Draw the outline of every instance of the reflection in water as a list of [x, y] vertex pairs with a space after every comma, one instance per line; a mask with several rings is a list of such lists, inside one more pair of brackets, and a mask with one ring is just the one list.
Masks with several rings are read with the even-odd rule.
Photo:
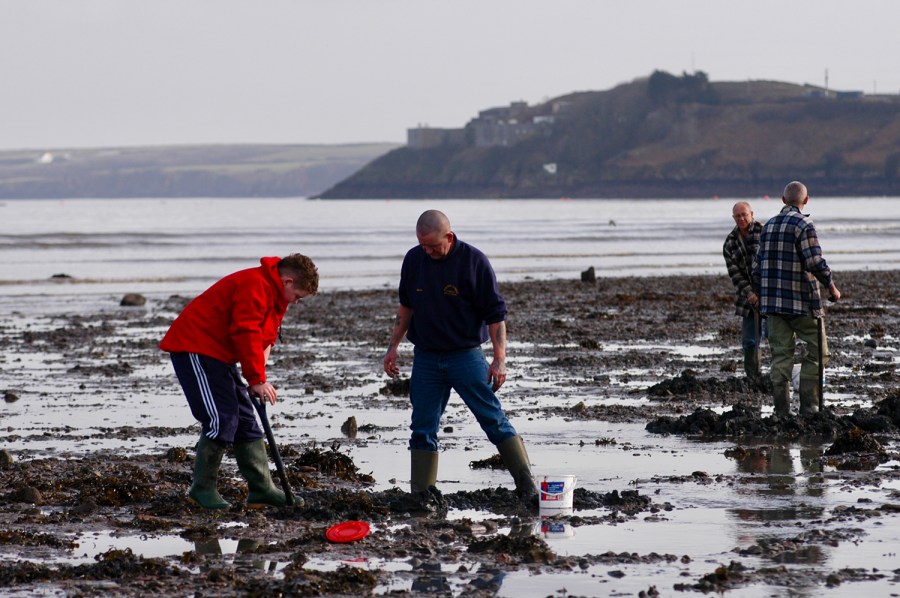
[[431, 595], [452, 595], [452, 591], [447, 579], [444, 575], [434, 575], [417, 577], [413, 582], [411, 588], [412, 591], [425, 593]]
[[194, 550], [199, 555], [222, 555], [222, 550], [218, 539], [212, 538], [214, 539], [200, 540], [194, 540]]
[[548, 519], [543, 519], [535, 525], [535, 534], [546, 540], [558, 540], [572, 538], [575, 534], [575, 527], [563, 521], [559, 521]]
[[821, 547], [814, 544], [804, 546], [800, 546], [794, 550], [786, 550], [772, 557], [773, 562], [787, 564], [818, 564], [824, 562], [826, 559]]
[[481, 595], [492, 595], [500, 590], [506, 573], [496, 569], [488, 569], [482, 568], [476, 577], [469, 582], [461, 594], [454, 591], [446, 575], [424, 575], [417, 577], [412, 583], [410, 590], [426, 596], [447, 596], [464, 595], [477, 592]]
[[[267, 561], [256, 556], [257, 551], [261, 545], [261, 541], [256, 539], [248, 538], [243, 538], [238, 541], [235, 554], [235, 564], [241, 564], [256, 569], [272, 572], [276, 571], [278, 563], [275, 561]], [[194, 549], [196, 554], [201, 555], [222, 555], [223, 551], [217, 537], [212, 539], [198, 540], [194, 540]]]
[[760, 446], [746, 449], [739, 455], [735, 455], [737, 470], [742, 473], [763, 474], [743, 479], [738, 491], [743, 494], [750, 493], [765, 497], [781, 499], [768, 504], [763, 508], [741, 508], [730, 511], [743, 520], [778, 521], [815, 518], [821, 516], [824, 508], [812, 506], [803, 501], [794, 501], [793, 497], [819, 498], [825, 493], [819, 447], [803, 446], [799, 450], [784, 446]]

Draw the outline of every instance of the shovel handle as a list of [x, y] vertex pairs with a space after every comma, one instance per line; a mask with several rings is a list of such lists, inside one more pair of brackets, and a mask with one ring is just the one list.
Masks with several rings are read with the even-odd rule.
[[825, 353], [823, 345], [824, 343], [824, 321], [822, 317], [816, 318], [818, 347], [818, 375], [819, 397], [819, 411], [822, 411], [824, 406], [824, 359]]

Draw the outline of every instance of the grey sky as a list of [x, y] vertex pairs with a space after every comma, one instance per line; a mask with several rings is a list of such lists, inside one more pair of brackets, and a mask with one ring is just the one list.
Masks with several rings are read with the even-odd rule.
[[662, 69], [675, 74], [703, 69], [713, 81], [763, 79], [823, 85], [827, 68], [830, 88], [895, 94], [900, 92], [900, 34], [900, 2], [889, 0], [704, 0], [315, 0], [0, 0], [0, 149], [84, 147], [201, 143], [340, 143], [370, 141], [404, 141], [406, 128], [421, 125], [459, 127], [483, 109], [522, 99], [531, 104], [574, 91], [603, 90]]

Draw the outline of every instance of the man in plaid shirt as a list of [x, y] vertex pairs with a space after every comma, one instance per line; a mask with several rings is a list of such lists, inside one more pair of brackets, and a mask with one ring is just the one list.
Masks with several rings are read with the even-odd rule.
[[729, 275], [735, 288], [735, 313], [743, 318], [741, 333], [745, 374], [752, 385], [757, 385], [760, 381], [759, 358], [760, 327], [758, 314], [753, 306], [759, 302], [753, 289], [751, 276], [753, 261], [757, 252], [762, 224], [755, 220], [749, 203], [742, 201], [733, 205], [733, 218], [736, 225], [727, 237], [723, 246], [723, 253]]
[[[760, 313], [768, 317], [768, 338], [773, 357], [771, 370], [775, 415], [790, 415], [791, 381], [796, 338], [805, 341], [807, 349], [800, 368], [800, 415], [818, 412], [821, 397], [819, 355], [825, 364], [828, 351], [823, 325], [823, 306], [818, 282], [827, 288], [831, 299], [837, 301], [841, 295], [832, 278], [832, 273], [823, 256], [813, 221], [799, 210], [810, 200], [805, 185], [795, 180], [786, 186], [782, 199], [785, 206], [779, 214], [767, 221], [761, 232], [759, 248], [752, 272], [754, 288], [757, 292]], [[822, 348], [818, 344], [821, 336]]]

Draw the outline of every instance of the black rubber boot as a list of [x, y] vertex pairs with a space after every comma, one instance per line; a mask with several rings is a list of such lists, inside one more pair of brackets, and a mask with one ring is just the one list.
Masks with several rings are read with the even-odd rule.
[[761, 383], [761, 377], [759, 363], [759, 357], [758, 352], [755, 350], [744, 350], [744, 370], [749, 383], [754, 388], [759, 388]]
[[248, 481], [249, 491], [247, 505], [257, 505], [261, 504], [279, 507], [286, 505], [285, 493], [274, 485], [269, 468], [269, 463], [264, 441], [260, 439], [252, 442], [234, 445], [234, 452], [241, 475]]
[[225, 450], [225, 446], [202, 434], [197, 445], [194, 466], [193, 482], [188, 495], [205, 509], [227, 509], [232, 505], [222, 498], [217, 489], [217, 481], [218, 473]]
[[529, 459], [521, 436], [517, 435], [503, 441], [497, 445], [498, 451], [515, 482], [516, 492], [525, 502], [537, 504], [538, 490], [532, 475]]

